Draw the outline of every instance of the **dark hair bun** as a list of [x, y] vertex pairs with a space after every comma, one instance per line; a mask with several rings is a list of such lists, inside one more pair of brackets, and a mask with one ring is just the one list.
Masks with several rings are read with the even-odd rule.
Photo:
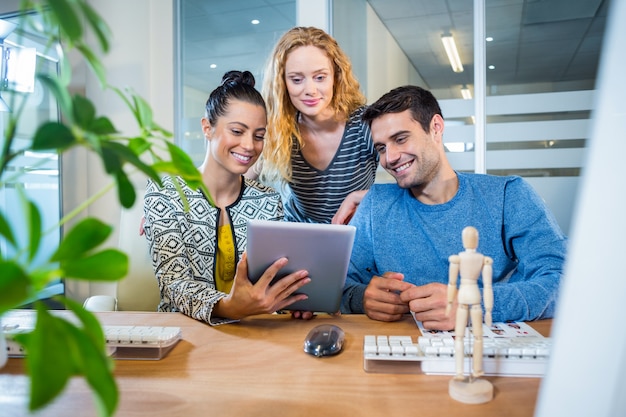
[[249, 85], [254, 88], [255, 84], [255, 79], [252, 73], [248, 71], [240, 71], [232, 70], [225, 73], [222, 79], [222, 85], [226, 85], [245, 84]]

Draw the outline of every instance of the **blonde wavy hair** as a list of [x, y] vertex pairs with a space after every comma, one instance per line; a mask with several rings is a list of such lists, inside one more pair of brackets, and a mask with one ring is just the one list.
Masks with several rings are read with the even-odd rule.
[[322, 30], [314, 27], [294, 27], [285, 33], [275, 46], [267, 63], [262, 91], [267, 106], [268, 126], [263, 154], [262, 176], [269, 181], [277, 180], [290, 181], [292, 177], [291, 155], [294, 137], [300, 147], [304, 145], [297, 123], [297, 110], [290, 100], [285, 81], [285, 65], [288, 55], [297, 48], [305, 46], [314, 46], [325, 52], [334, 67], [333, 97], [329, 107], [334, 108], [337, 120], [347, 120], [350, 114], [367, 101], [360, 89], [360, 85], [353, 73], [350, 59], [331, 36]]

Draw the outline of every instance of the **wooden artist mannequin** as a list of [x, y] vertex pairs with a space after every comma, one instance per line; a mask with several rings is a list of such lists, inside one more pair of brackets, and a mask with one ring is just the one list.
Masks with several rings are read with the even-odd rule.
[[[455, 334], [455, 346], [456, 374], [449, 386], [449, 393], [455, 400], [467, 403], [483, 403], [491, 400], [493, 396], [493, 387], [490, 382], [479, 378], [484, 374], [483, 367], [483, 322], [480, 291], [478, 287], [478, 281], [482, 275], [486, 325], [491, 327], [492, 321], [493, 296], [492, 283], [492, 259], [477, 252], [478, 242], [478, 231], [472, 226], [463, 229], [462, 236], [464, 251], [458, 254], [449, 257], [449, 264], [448, 303], [445, 315], [451, 314], [453, 303], [456, 297], [458, 305], [456, 313]], [[468, 324], [468, 314], [471, 321], [473, 348], [473, 356], [471, 372], [467, 379], [464, 375], [464, 343], [465, 331]], [[460, 282], [457, 295], [457, 278], [460, 274]]]

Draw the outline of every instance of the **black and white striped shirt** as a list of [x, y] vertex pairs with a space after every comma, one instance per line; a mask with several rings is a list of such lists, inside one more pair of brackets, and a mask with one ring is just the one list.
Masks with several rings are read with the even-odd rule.
[[292, 180], [289, 184], [290, 194], [286, 197], [285, 208], [285, 220], [290, 221], [317, 223], [330, 223], [332, 218], [347, 195], [354, 191], [368, 189], [374, 183], [378, 161], [378, 155], [374, 148], [369, 126], [360, 119], [365, 108], [361, 107], [352, 114], [347, 122], [341, 142], [333, 159], [327, 168], [321, 171], [310, 165], [305, 159], [295, 143], [292, 153]]

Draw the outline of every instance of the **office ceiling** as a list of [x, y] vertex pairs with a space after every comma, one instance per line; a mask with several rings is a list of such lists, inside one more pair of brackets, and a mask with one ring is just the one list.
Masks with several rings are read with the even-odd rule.
[[[486, 35], [494, 40], [486, 43], [486, 62], [496, 68], [487, 72], [488, 85], [551, 84], [556, 86], [581, 84], [583, 88], [593, 88], [600, 54], [609, 0], [486, 0]], [[261, 78], [262, 66], [250, 67], [250, 62], [264, 62], [275, 41], [294, 24], [295, 2], [291, 0], [183, 0], [185, 11], [181, 16], [186, 47], [183, 53], [185, 84], [207, 92], [216, 86], [225, 70], [236, 68], [248, 68]], [[411, 62], [429, 89], [444, 90], [450, 86], [473, 84], [473, 0], [367, 0], [371, 6]], [[454, 35], [465, 70], [460, 73], [453, 72], [446, 57], [440, 38], [447, 31]], [[452, 94], [448, 98], [461, 97], [457, 87]], [[250, 25], [251, 19], [259, 19], [260, 25]], [[211, 63], [218, 66], [214, 69], [210, 68]]]

